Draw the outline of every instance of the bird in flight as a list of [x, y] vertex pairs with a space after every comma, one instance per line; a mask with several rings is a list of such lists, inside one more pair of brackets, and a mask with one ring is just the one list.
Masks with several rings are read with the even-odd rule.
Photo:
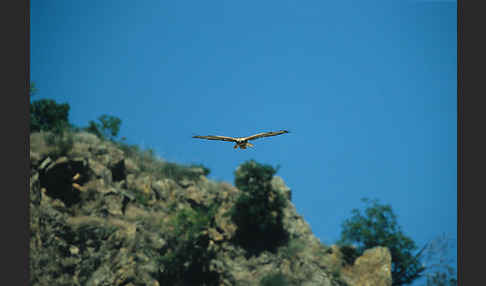
[[234, 142], [237, 144], [233, 147], [236, 149], [239, 147], [241, 149], [246, 149], [247, 147], [251, 147], [255, 146], [247, 141], [252, 140], [259, 138], [274, 136], [289, 133], [289, 131], [285, 130], [280, 130], [282, 131], [270, 132], [266, 132], [260, 133], [246, 137], [238, 137], [216, 136], [211, 135], [207, 136], [193, 136], [193, 138], [205, 139], [212, 140], [216, 140]]

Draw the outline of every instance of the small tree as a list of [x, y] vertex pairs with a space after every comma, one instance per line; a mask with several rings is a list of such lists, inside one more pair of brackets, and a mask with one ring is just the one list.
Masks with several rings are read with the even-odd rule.
[[94, 134], [101, 138], [108, 138], [112, 141], [118, 135], [120, 128], [122, 120], [117, 117], [104, 114], [98, 118], [99, 124], [98, 122], [90, 121], [88, 127], [85, 128], [85, 130]]
[[273, 175], [277, 172], [274, 168], [268, 165], [261, 165], [252, 160], [241, 165], [235, 172], [235, 184], [243, 193], [238, 197], [237, 201], [230, 212], [232, 219], [237, 226], [235, 241], [247, 249], [250, 254], [255, 254], [265, 250], [274, 251], [288, 240], [288, 235], [283, 226], [283, 211], [287, 202], [284, 196], [272, 188], [271, 182]]
[[122, 120], [117, 117], [108, 115], [104, 114], [106, 115], [101, 115], [98, 119], [101, 123], [101, 127], [103, 131], [104, 134], [112, 139], [116, 137], [118, 134], [120, 129], [121, 121]]
[[100, 138], [104, 138], [104, 136], [101, 130], [100, 130], [101, 128], [99, 124], [92, 120], [90, 120], [89, 123], [88, 127], [85, 127], [84, 130], [95, 135]]
[[57, 133], [62, 131], [70, 126], [68, 120], [68, 116], [70, 108], [69, 104], [57, 104], [54, 100], [50, 99], [43, 99], [32, 102], [30, 105], [30, 128], [31, 132], [48, 131], [53, 131]]
[[414, 255], [412, 252], [417, 249], [414, 241], [403, 233], [397, 223], [396, 217], [390, 205], [385, 205], [379, 204], [377, 200], [370, 201], [367, 199], [363, 199], [364, 202], [369, 204], [363, 216], [357, 208], [352, 210], [353, 216], [349, 219], [345, 220], [342, 226], [341, 238], [338, 244], [355, 244], [359, 256], [367, 249], [382, 245], [390, 250], [392, 258], [392, 277], [393, 281], [392, 285], [404, 285], [409, 284], [420, 276], [424, 269], [419, 260], [421, 256], [423, 249]]

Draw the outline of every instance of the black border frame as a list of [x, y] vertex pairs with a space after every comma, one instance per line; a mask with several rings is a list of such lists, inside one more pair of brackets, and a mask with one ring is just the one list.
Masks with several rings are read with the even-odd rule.
[[462, 189], [462, 124], [463, 110], [462, 95], [463, 60], [462, 56], [463, 44], [463, 17], [462, 0], [457, 0], [457, 202], [458, 206], [457, 221], [458, 225], [457, 232], [457, 275], [458, 285], [463, 285], [463, 251], [462, 247], [463, 239], [463, 216], [462, 212], [463, 208]]
[[458, 115], [457, 128], [458, 136], [457, 140], [458, 176], [458, 246], [457, 250], [458, 264], [458, 285], [479, 285], [484, 284], [484, 278], [481, 270], [484, 258], [484, 244], [486, 240], [486, 235], [483, 234], [484, 224], [481, 210], [484, 210], [484, 201], [481, 197], [484, 190], [484, 172], [482, 168], [486, 159], [485, 152], [486, 142], [481, 138], [484, 128], [486, 105], [481, 102], [484, 97], [483, 87], [484, 77], [482, 66], [484, 66], [484, 53], [486, 46], [477, 39], [482, 40], [482, 29], [485, 25], [483, 11], [477, 1], [471, 1], [457, 0], [457, 17], [458, 51], [457, 55], [458, 65], [458, 71], [457, 91], [458, 95], [457, 108]]
[[[7, 88], [4, 99], [2, 118], [6, 128], [4, 133], [9, 140], [1, 140], [7, 144], [5, 150], [7, 163], [2, 170], [6, 176], [8, 188], [4, 189], [2, 216], [4, 223], [2, 239], [3, 240], [4, 260], [7, 264], [3, 271], [3, 283], [11, 285], [29, 285], [29, 211], [28, 200], [30, 164], [29, 153], [30, 146], [29, 137], [29, 99], [28, 88], [30, 84], [30, 0], [22, 1], [5, 1], [2, 6], [3, 20], [11, 25], [4, 25], [9, 32], [3, 34], [8, 36], [3, 42], [5, 62], [9, 63], [2, 66], [8, 79], [3, 83]], [[471, 6], [476, 1], [468, 1], [465, 10], [463, 0], [457, 0], [457, 40], [458, 46], [457, 61], [457, 156], [458, 246], [457, 250], [458, 266], [458, 285], [476, 285], [475, 281], [483, 280], [479, 268], [483, 252], [477, 250], [482, 248], [486, 237], [480, 233], [482, 228], [481, 210], [484, 201], [480, 199], [482, 178], [481, 165], [484, 151], [485, 143], [478, 138], [482, 133], [482, 121], [479, 115], [486, 111], [482, 110], [484, 106], [474, 100], [482, 97], [481, 89], [482, 77], [480, 60], [486, 48], [474, 39], [481, 38], [481, 25], [478, 21], [483, 18], [481, 8]], [[469, 229], [469, 232], [464, 233], [464, 229]], [[465, 76], [467, 85], [463, 81]], [[477, 35], [475, 29], [479, 30]]]
[[29, 206], [30, 148], [29, 135], [30, 131], [29, 102], [30, 71], [29, 67], [30, 59], [30, 0], [1, 2], [0, 7], [3, 31], [2, 36], [2, 48], [3, 60], [1, 66], [3, 70], [2, 84], [3, 90], [0, 117], [3, 126], [2, 143], [6, 145], [2, 150], [4, 155], [2, 159], [2, 192], [0, 214], [2, 221], [2, 256], [4, 264], [2, 268], [2, 284], [9, 285], [29, 285], [30, 275], [29, 257], [30, 241]]

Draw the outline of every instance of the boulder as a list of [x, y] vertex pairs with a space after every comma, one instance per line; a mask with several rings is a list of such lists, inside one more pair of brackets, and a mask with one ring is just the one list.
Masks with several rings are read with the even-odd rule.
[[346, 267], [341, 270], [341, 274], [344, 280], [351, 286], [388, 286], [392, 285], [391, 266], [391, 255], [389, 251], [386, 247], [377, 247], [367, 250], [359, 257], [355, 260], [354, 265], [350, 267]]

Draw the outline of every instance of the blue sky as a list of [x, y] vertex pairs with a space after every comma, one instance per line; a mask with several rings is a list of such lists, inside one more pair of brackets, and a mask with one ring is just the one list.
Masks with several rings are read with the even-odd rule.
[[[249, 159], [281, 167], [278, 173], [293, 191], [293, 202], [323, 243], [332, 244], [339, 238], [341, 223], [350, 216], [353, 208], [362, 208], [361, 197], [377, 198], [392, 207], [404, 232], [420, 245], [443, 233], [457, 239], [456, 85], [456, 1], [450, 1], [167, 1], [35, 1], [31, 2], [31, 78], [40, 90], [37, 98], [50, 98], [71, 104], [70, 121], [82, 127], [104, 113], [122, 118], [120, 136], [127, 137], [127, 142], [153, 149], [161, 158], [178, 163], [201, 163], [211, 168], [211, 179], [233, 182], [233, 173], [237, 166]], [[288, 129], [290, 134], [254, 141], [255, 149], [234, 150], [232, 143], [191, 139], [193, 135], [247, 136], [257, 132]]]

